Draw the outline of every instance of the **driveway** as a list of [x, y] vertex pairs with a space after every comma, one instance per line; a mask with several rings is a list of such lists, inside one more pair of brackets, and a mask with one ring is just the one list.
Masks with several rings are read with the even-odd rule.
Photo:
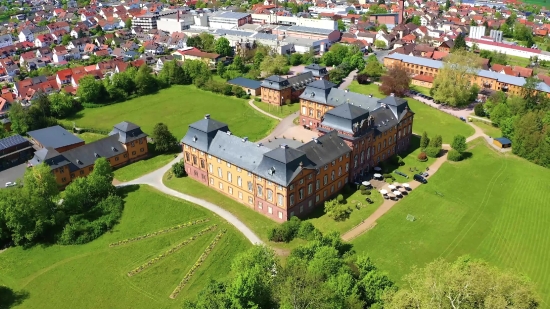
[[5, 183], [17, 181], [18, 179], [22, 177], [26, 169], [26, 162], [21, 164], [13, 167], [6, 170], [0, 172], [0, 188], [5, 188]]

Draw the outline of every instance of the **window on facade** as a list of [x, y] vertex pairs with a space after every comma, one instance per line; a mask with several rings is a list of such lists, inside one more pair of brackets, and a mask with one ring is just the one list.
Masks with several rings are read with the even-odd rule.
[[316, 180], [316, 190], [319, 190], [320, 186], [320, 180]]
[[289, 188], [291, 190], [295, 189], [294, 188], [294, 185], [291, 184]]
[[307, 107], [302, 107], [302, 115], [307, 115]]
[[82, 170], [80, 170], [80, 175], [83, 175], [84, 173], [84, 171]]
[[232, 182], [232, 176], [231, 172], [227, 172], [227, 178], [228, 182]]
[[231, 187], [229, 187], [228, 191], [230, 192], [228, 193], [232, 195], [233, 193], [233, 188]]
[[[136, 155], [136, 151], [132, 151], [132, 155]], [[189, 159], [188, 160], [189, 162]]]
[[243, 195], [242, 192], [238, 192], [238, 195], [239, 199], [243, 200], [241, 199], [243, 199]]
[[141, 147], [140, 152], [144, 152], [144, 148], [142, 148]]
[[204, 170], [205, 166], [205, 162], [202, 158], [200, 161], [200, 165], [202, 169], [203, 168]]
[[115, 157], [115, 161], [119, 161], [119, 157]]
[[241, 187], [242, 187], [242, 178], [239, 176], [238, 175], [237, 182], [238, 186]]
[[320, 195], [316, 195], [316, 200], [315, 198], [316, 202], [319, 202], [320, 198]]
[[237, 172], [241, 172], [241, 168], [238, 168], [237, 166]]
[[230, 168], [231, 168], [231, 164], [230, 163], [226, 163], [227, 167]]
[[383, 148], [387, 147], [386, 146], [386, 140], [384, 140], [383, 143]]
[[313, 185], [314, 184], [310, 183], [308, 185], [308, 195], [312, 194], [313, 190]]
[[269, 189], [267, 189], [267, 197], [268, 201], [273, 201], [273, 191]]
[[304, 190], [305, 189], [301, 188], [299, 190], [299, 200], [302, 200], [304, 197]]
[[324, 180], [323, 178], [324, 184], [325, 185], [327, 185], [328, 181], [328, 175], [324, 175]]
[[331, 181], [334, 181], [335, 177], [335, 171], [332, 171], [331, 174]]
[[279, 219], [283, 219], [283, 212], [279, 211], [278, 214]]
[[89, 171], [92, 171], [93, 169], [93, 167], [89, 167]]
[[271, 214], [273, 213], [273, 210], [271, 206], [268, 206], [268, 213]]
[[336, 187], [340, 188], [341, 186], [341, 181], [338, 181], [338, 186]]
[[134, 142], [131, 142], [131, 147], [134, 147], [135, 143], [134, 145]]
[[253, 185], [251, 181], [248, 181], [247, 186], [248, 184], [248, 189], [251, 193], [253, 190]]
[[223, 183], [221, 182], [219, 182], [219, 188], [222, 189], [223, 189]]
[[333, 161], [331, 163], [333, 167], [335, 165], [335, 161]]
[[212, 178], [210, 178], [210, 184], [214, 185], [212, 184], [214, 184], [214, 179]]
[[338, 176], [341, 176], [342, 174], [342, 169], [341, 165], [338, 169]]
[[309, 116], [312, 117], [314, 116], [314, 111], [311, 107], [309, 110]]
[[212, 164], [209, 164], [209, 173], [212, 173], [213, 172], [213, 168]]
[[223, 173], [221, 168], [219, 166], [218, 169], [218, 176], [221, 178], [223, 178]]
[[349, 170], [349, 163], [346, 163], [345, 168], [346, 172], [350, 171]]
[[291, 194], [290, 197], [290, 206], [293, 206], [294, 204], [294, 194]]
[[284, 196], [281, 194], [277, 194], [277, 203], [279, 206], [283, 206], [284, 200]]
[[264, 196], [263, 195], [263, 187], [259, 185], [257, 187], [257, 195], [260, 197]]
[[300, 186], [301, 185], [304, 183], [304, 179], [300, 179], [299, 182]]
[[194, 154], [192, 157], [193, 161], [193, 164], [196, 165], [197, 163], [197, 158]]
[[358, 163], [358, 157], [356, 154], [354, 157], [354, 168], [356, 168]]
[[317, 118], [321, 118], [321, 111], [318, 110], [317, 113]]
[[328, 194], [327, 190], [324, 190], [323, 197], [326, 198], [327, 196], [327, 192]]
[[253, 204], [253, 198], [249, 196], [248, 199], [249, 204]]
[[308, 180], [311, 180], [313, 178], [313, 174], [311, 174], [308, 176]]
[[334, 185], [332, 185], [331, 188], [331, 194], [334, 193]]
[[360, 163], [363, 164], [364, 162], [364, 151], [362, 151], [360, 155]]
[[303, 211], [303, 207], [301, 204], [299, 211], [301, 214]]
[[382, 150], [381, 149], [381, 143], [379, 143], [378, 146], [378, 151]]

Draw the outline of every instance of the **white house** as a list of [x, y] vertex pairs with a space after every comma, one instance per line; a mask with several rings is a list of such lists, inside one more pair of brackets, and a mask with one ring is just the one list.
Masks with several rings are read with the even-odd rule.
[[34, 35], [31, 31], [30, 29], [26, 28], [21, 31], [18, 36], [20, 42], [26, 41], [30, 42], [34, 42]]
[[13, 42], [11, 34], [0, 35], [0, 48], [8, 46], [13, 45]]

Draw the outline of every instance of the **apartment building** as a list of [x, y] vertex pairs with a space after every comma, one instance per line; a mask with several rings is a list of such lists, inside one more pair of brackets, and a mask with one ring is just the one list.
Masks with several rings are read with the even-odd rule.
[[[50, 146], [45, 146], [34, 153], [34, 157], [29, 161], [30, 165], [36, 165], [42, 163], [49, 165], [54, 175], [59, 186], [64, 188], [77, 177], [85, 177], [93, 171], [94, 164], [97, 159], [102, 157], [106, 158], [113, 168], [120, 167], [132, 162], [148, 157], [147, 135], [142, 131], [140, 127], [132, 123], [124, 121], [114, 126], [108, 137], [93, 142], [88, 144], [83, 144], [61, 152]], [[50, 136], [46, 139], [55, 141], [66, 139], [71, 133], [67, 131], [63, 132], [49, 130]]]
[[157, 29], [157, 21], [162, 17], [172, 15], [177, 12], [174, 10], [166, 10], [158, 12], [147, 13], [140, 15], [134, 16], [132, 20], [132, 27], [140, 27], [145, 30]]
[[189, 176], [272, 219], [281, 222], [287, 221], [293, 216], [304, 216], [326, 200], [338, 193], [348, 181], [351, 148], [338, 136], [337, 132], [330, 132], [299, 147], [293, 148], [283, 145], [272, 148], [250, 142], [247, 138], [234, 136], [229, 129], [228, 125], [212, 119], [207, 114], [205, 118], [190, 125], [187, 133], [182, 140], [185, 168]]
[[252, 23], [252, 19], [251, 14], [247, 13], [231, 12], [219, 12], [208, 15], [208, 19], [209, 27], [215, 29], [236, 29], [239, 27], [249, 23]]
[[[444, 62], [435, 60], [395, 53], [384, 58], [384, 66], [389, 67], [395, 65], [403, 66], [413, 77], [413, 79], [423, 79], [430, 80], [430, 77], [435, 78], [440, 70], [443, 66]], [[487, 70], [478, 70], [476, 74], [471, 75], [471, 82], [477, 84], [482, 90], [486, 89], [496, 91], [501, 91], [517, 95], [521, 95], [523, 88], [526, 82], [525, 77], [514, 76]], [[547, 94], [550, 98], [550, 87], [542, 82], [538, 84], [538, 90]], [[418, 77], [423, 75], [429, 76], [427, 78]], [[423, 85], [431, 88], [430, 83]]]

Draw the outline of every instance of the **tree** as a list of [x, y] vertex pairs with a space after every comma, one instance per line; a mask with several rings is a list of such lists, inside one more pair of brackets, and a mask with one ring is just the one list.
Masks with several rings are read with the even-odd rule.
[[382, 93], [386, 95], [394, 94], [396, 96], [401, 97], [405, 95], [409, 90], [411, 79], [408, 73], [403, 66], [392, 66], [387, 70], [386, 74], [381, 77], [381, 85], [379, 88]]
[[55, 117], [59, 118], [63, 118], [71, 114], [75, 109], [74, 102], [72, 97], [62, 92], [58, 92], [50, 94], [48, 98], [50, 102], [50, 108], [51, 112]]
[[442, 145], [442, 137], [441, 135], [437, 135], [432, 139], [430, 141], [429, 146], [431, 147], [435, 147], [441, 149]]
[[347, 30], [347, 26], [346, 25], [343, 21], [344, 20], [338, 19], [337, 23], [338, 27], [338, 30], [342, 32], [345, 32]]
[[230, 56], [232, 53], [232, 49], [228, 40], [224, 37], [220, 37], [215, 43], [215, 52], [222, 56]]
[[451, 4], [450, 0], [446, 0], [445, 5], [445, 11], [448, 11], [451, 5]]
[[453, 141], [451, 145], [452, 148], [461, 153], [465, 151], [467, 148], [466, 139], [464, 136], [460, 135], [456, 135], [455, 137], [454, 135]]
[[157, 123], [154, 128], [152, 136], [155, 144], [155, 151], [160, 153], [167, 152], [174, 150], [177, 144], [177, 140], [174, 135], [170, 132], [165, 124], [161, 123]]
[[176, 178], [180, 178], [186, 176], [187, 176], [187, 174], [185, 170], [185, 167], [183, 162], [177, 162], [172, 165], [172, 172]]
[[158, 73], [158, 79], [168, 85], [183, 85], [191, 83], [191, 78], [186, 73], [181, 66], [176, 60], [171, 60], [173, 61], [166, 62], [163, 66], [162, 70]]
[[183, 63], [183, 68], [185, 72], [193, 81], [198, 77], [203, 77], [210, 80], [211, 72], [208, 67], [207, 64], [202, 61], [198, 60], [188, 60]]
[[265, 57], [265, 55], [261, 52], [257, 51], [254, 56], [254, 58], [253, 65], [255, 69], [260, 69], [260, 66], [263, 61]]
[[416, 15], [414, 16], [413, 16], [410, 22], [418, 26], [422, 25], [421, 24], [421, 21], [420, 16]]
[[200, 36], [192, 36], [188, 38], [186, 42], [186, 45], [190, 47], [194, 47], [200, 50], [204, 49], [203, 48], [202, 40]]
[[387, 45], [385, 41], [380, 40], [376, 40], [374, 43], [375, 47], [378, 49], [386, 49], [387, 47]]
[[452, 47], [451, 52], [454, 52], [460, 50], [465, 50], [467, 47], [464, 36], [465, 35], [459, 34], [456, 38], [454, 42], [454, 46]]
[[395, 291], [387, 297], [384, 308], [392, 309], [403, 308], [461, 308], [465, 307], [472, 308], [512, 308], [533, 309], [539, 307], [540, 301], [536, 294], [534, 284], [524, 277], [520, 276], [508, 271], [502, 271], [479, 260], [473, 260], [467, 257], [460, 257], [456, 262], [450, 263], [440, 259], [430, 263], [423, 268], [413, 268], [410, 274], [405, 276], [404, 281], [406, 282], [399, 291]]
[[485, 104], [480, 103], [478, 104], [476, 104], [474, 108], [474, 112], [476, 116], [483, 117], [485, 116], [485, 111], [483, 105]]
[[480, 66], [480, 62], [479, 57], [463, 50], [458, 50], [448, 56], [434, 81], [433, 92], [433, 98], [438, 101], [443, 102], [455, 107], [467, 105], [471, 102], [472, 94], [480, 89], [471, 84], [471, 76], [476, 74]]
[[367, 74], [367, 75], [376, 79], [382, 75], [384, 71], [384, 67], [382, 65], [378, 60], [376, 57], [371, 58], [370, 56], [365, 66], [363, 73]]
[[328, 216], [336, 221], [342, 221], [348, 218], [352, 211], [351, 207], [348, 205], [339, 203], [336, 199], [332, 199], [334, 200], [326, 201], [324, 205], [325, 206], [324, 210], [325, 212]]
[[158, 90], [157, 80], [155, 78], [152, 74], [151, 68], [146, 65], [142, 65], [139, 69], [135, 78], [136, 91], [138, 95], [144, 95], [151, 94]]
[[282, 55], [278, 55], [274, 57], [270, 56], [266, 56], [262, 62], [260, 66], [260, 70], [268, 75], [280, 75], [284, 73], [288, 69], [287, 64], [287, 58]]
[[135, 85], [134, 78], [137, 73], [137, 69], [134, 67], [130, 67], [124, 72], [114, 74], [110, 79], [110, 82], [113, 87], [122, 91], [125, 97], [127, 97], [133, 94], [135, 90]]
[[132, 20], [133, 19], [129, 18], [127, 20], [126, 18], [125, 24], [125, 28], [127, 29], [131, 29], [132, 25]]
[[79, 86], [77, 90], [77, 95], [80, 99], [83, 102], [96, 104], [102, 102], [106, 95], [106, 91], [104, 85], [100, 80], [96, 80], [95, 76], [91, 75], [87, 75], [79, 80]]
[[114, 178], [114, 174], [111, 166], [109, 162], [104, 158], [98, 158], [94, 163], [92, 174], [102, 177], [106, 178], [108, 182], [112, 182]]
[[214, 52], [215, 50], [215, 39], [213, 35], [209, 33], [205, 32], [201, 32], [201, 34], [199, 35], [202, 45], [202, 49], [200, 50], [207, 52]]
[[429, 146], [430, 140], [426, 131], [424, 131], [421, 137], [420, 142], [420, 148], [423, 149], [427, 148]]
[[298, 53], [294, 53], [290, 56], [289, 60], [289, 64], [293, 66], [296, 66], [302, 64], [302, 55]]
[[65, 46], [69, 44], [72, 39], [72, 37], [68, 34], [66, 34], [62, 36], [62, 39], [61, 44]]

